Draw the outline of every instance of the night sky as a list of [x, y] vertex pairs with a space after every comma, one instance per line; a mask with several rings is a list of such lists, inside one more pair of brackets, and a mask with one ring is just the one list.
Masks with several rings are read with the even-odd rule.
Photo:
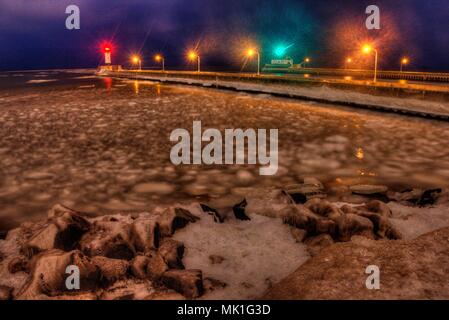
[[[114, 45], [114, 63], [127, 65], [131, 53], [140, 53], [144, 60], [144, 67], [156, 67], [151, 57], [156, 53], [163, 53], [166, 57], [166, 68], [191, 68], [185, 58], [185, 51], [195, 47], [201, 53], [203, 69], [242, 69], [245, 65], [244, 52], [249, 46], [260, 47], [265, 62], [272, 58], [273, 47], [292, 45], [287, 54], [299, 62], [306, 56], [310, 56], [315, 67], [342, 67], [345, 57], [352, 56], [356, 67], [365, 67], [371, 61], [365, 56], [361, 56], [359, 48], [363, 42], [370, 41], [378, 48], [380, 56], [380, 67], [384, 69], [398, 69], [400, 58], [407, 55], [412, 62], [408, 69], [425, 70], [449, 70], [449, 0], [283, 0], [274, 1], [262, 0], [0, 0], [0, 70], [95, 67], [101, 64], [101, 42], [110, 39]], [[365, 27], [365, 8], [372, 3], [381, 8], [381, 31], [368, 31]], [[65, 25], [65, 8], [71, 4], [79, 5], [81, 12], [81, 30], [66, 30]]]

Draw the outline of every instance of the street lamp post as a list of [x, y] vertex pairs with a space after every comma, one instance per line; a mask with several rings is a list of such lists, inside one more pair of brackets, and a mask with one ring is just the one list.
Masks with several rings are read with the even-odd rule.
[[374, 48], [370, 45], [364, 45], [362, 49], [363, 53], [368, 54], [372, 51], [376, 52], [375, 53], [375, 59], [374, 76], [374, 82], [377, 82], [378, 63], [378, 53], [377, 49]]
[[164, 56], [160, 55], [157, 55], [156, 54], [155, 59], [157, 62], [161, 62], [162, 64], [162, 71], [165, 72], [165, 60]]
[[400, 71], [402, 74], [403, 70], [403, 66], [408, 64], [409, 63], [409, 59], [407, 58], [402, 58], [404, 59], [401, 59]]
[[348, 64], [352, 63], [352, 58], [347, 58], [345, 61], [345, 69], [348, 69]]
[[261, 60], [259, 51], [253, 49], [249, 49], [247, 52], [247, 56], [251, 58], [252, 57], [255, 55], [257, 55], [257, 75], [260, 76], [260, 62]]
[[139, 68], [139, 71], [143, 70], [142, 69], [142, 61], [140, 57], [136, 55], [132, 57], [132, 61], [134, 64], [138, 64]]
[[196, 52], [191, 51], [188, 56], [190, 60], [194, 60], [196, 57], [197, 61], [197, 72], [200, 73], [201, 71], [201, 60], [199, 54], [195, 53]]
[[377, 78], [378, 66], [378, 52], [375, 48], [374, 53], [375, 51], [375, 67], [374, 78], [374, 82], [377, 82]]
[[310, 58], [305, 58], [304, 61], [304, 68], [306, 68], [306, 64], [310, 62]]
[[300, 67], [305, 68], [307, 63], [308, 63], [312, 60], [309, 58], [305, 58], [299, 65]]

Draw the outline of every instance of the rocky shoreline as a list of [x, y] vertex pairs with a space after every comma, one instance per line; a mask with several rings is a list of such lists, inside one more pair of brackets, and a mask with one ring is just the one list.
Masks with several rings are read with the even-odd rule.
[[[260, 298], [266, 290], [265, 297], [270, 299], [409, 298], [436, 298], [449, 296], [449, 288], [443, 283], [438, 288], [438, 281], [446, 281], [449, 246], [448, 229], [442, 227], [449, 226], [448, 191], [439, 189], [392, 192], [380, 186], [352, 186], [349, 192], [366, 200], [360, 204], [326, 200], [326, 194], [321, 182], [309, 177], [301, 184], [278, 189], [248, 190], [246, 196], [218, 199], [209, 203], [193, 203], [189, 205], [176, 205], [138, 214], [116, 214], [93, 218], [62, 205], [55, 205], [48, 213], [45, 221], [23, 223], [19, 228], [11, 230], [0, 239], [0, 300], [47, 299], [113, 300], [117, 299], [154, 300], [234, 298]], [[407, 269], [410, 273], [403, 272], [389, 273], [389, 283], [401, 283], [387, 294], [370, 294], [361, 289], [359, 278], [364, 276], [364, 264], [378, 261], [382, 266], [395, 263], [395, 257], [384, 252], [409, 252], [409, 256], [400, 256], [398, 268], [415, 258], [419, 270]], [[66, 287], [66, 268], [71, 265], [78, 266], [80, 275], [80, 289], [71, 290]], [[433, 216], [435, 223], [418, 230], [412, 228], [423, 211]], [[407, 287], [408, 275], [432, 274], [428, 287], [419, 285], [424, 279], [414, 277], [411, 287]], [[253, 273], [262, 273], [259, 283], [245, 279]], [[223, 228], [223, 239], [210, 233], [215, 228]], [[228, 252], [218, 252], [217, 245], [226, 245], [232, 249]], [[223, 275], [227, 268], [236, 268], [228, 278]], [[262, 270], [265, 259], [274, 264]], [[426, 253], [419, 262], [416, 258], [421, 250]], [[242, 246], [249, 246], [242, 253], [234, 254]], [[358, 284], [344, 286], [344, 279]], [[210, 235], [198, 242], [206, 230]], [[413, 240], [418, 236], [430, 231], [426, 236]], [[206, 262], [195, 255], [208, 257]], [[287, 265], [277, 269], [275, 263]], [[238, 273], [244, 268], [249, 268], [246, 273]], [[210, 276], [213, 269], [218, 276]]]

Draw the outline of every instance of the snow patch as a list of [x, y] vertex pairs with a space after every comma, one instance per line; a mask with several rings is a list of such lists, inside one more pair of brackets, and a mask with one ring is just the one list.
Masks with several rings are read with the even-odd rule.
[[449, 226], [449, 208], [447, 205], [443, 205], [432, 207], [414, 207], [406, 206], [395, 202], [387, 203], [393, 213], [393, 217], [389, 221], [402, 233], [404, 240], [409, 240], [414, 239], [424, 234]]
[[[420, 236], [449, 226], [449, 204], [444, 204], [431, 207], [421, 207], [409, 206], [396, 202], [391, 202], [387, 203], [392, 212], [392, 216], [389, 219], [392, 225], [400, 231], [403, 237], [403, 240], [412, 240], [417, 238]], [[361, 205], [341, 202], [334, 202], [333, 204], [340, 208], [345, 205], [356, 207]]]
[[[224, 299], [254, 299], [259, 297], [273, 284], [281, 280], [297, 269], [301, 265], [310, 258], [305, 245], [296, 243], [292, 236], [288, 226], [282, 223], [281, 219], [255, 215], [251, 215], [251, 221], [241, 221], [233, 218], [222, 224], [215, 223], [212, 217], [196, 210], [195, 214], [201, 217], [200, 221], [189, 225], [175, 234], [174, 238], [185, 243], [186, 251], [183, 261], [187, 269], [202, 269], [204, 278], [209, 277], [226, 282], [227, 286], [223, 289], [217, 289], [204, 295], [203, 299], [215, 300]], [[212, 264], [210, 256], [219, 256], [225, 259], [220, 263]]]

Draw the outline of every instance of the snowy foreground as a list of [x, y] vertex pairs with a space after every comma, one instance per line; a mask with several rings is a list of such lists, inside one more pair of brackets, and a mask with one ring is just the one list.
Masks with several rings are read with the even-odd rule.
[[[304, 184], [290, 187], [286, 190], [268, 189], [248, 191], [245, 198], [225, 197], [206, 204], [197, 203], [156, 209], [149, 213], [114, 215], [91, 218], [60, 205], [55, 206], [48, 214], [48, 220], [35, 223], [25, 223], [8, 233], [5, 240], [0, 240], [0, 299], [254, 299], [264, 297], [274, 299], [372, 298], [376, 299], [427, 298], [448, 298], [447, 273], [443, 272], [447, 267], [449, 247], [448, 233], [449, 219], [449, 193], [441, 189], [383, 193], [382, 186], [356, 186], [352, 190], [367, 199], [365, 204], [332, 203], [324, 199], [322, 184], [310, 178]], [[380, 263], [381, 273], [384, 266], [390, 287], [393, 282], [399, 286], [370, 295], [362, 288], [365, 268], [364, 263], [373, 264]], [[81, 290], [70, 291], [65, 287], [66, 268], [69, 264], [80, 267]], [[375, 198], [389, 198], [388, 204]]]
[[[0, 299], [250, 299], [262, 297], [276, 299], [320, 299], [447, 298], [448, 232], [449, 221], [447, 192], [436, 187], [447, 188], [449, 179], [449, 126], [447, 122], [346, 108], [321, 103], [275, 98], [267, 93], [258, 95], [184, 86], [162, 85], [146, 81], [117, 80], [76, 73], [69, 76], [48, 72], [7, 75], [2, 83], [6, 86], [18, 84], [20, 88], [0, 92], [0, 121], [2, 169], [0, 180]], [[185, 166], [175, 167], [166, 159], [171, 147], [168, 138], [173, 128], [190, 128], [195, 119], [201, 119], [209, 128], [280, 128], [280, 169], [274, 178], [261, 178], [253, 166], [197, 167]], [[365, 269], [371, 263], [381, 268], [381, 290], [374, 293], [365, 289]], [[67, 265], [79, 266], [81, 274], [80, 291], [68, 291], [65, 282]], [[49, 205], [63, 203], [48, 211]]]

